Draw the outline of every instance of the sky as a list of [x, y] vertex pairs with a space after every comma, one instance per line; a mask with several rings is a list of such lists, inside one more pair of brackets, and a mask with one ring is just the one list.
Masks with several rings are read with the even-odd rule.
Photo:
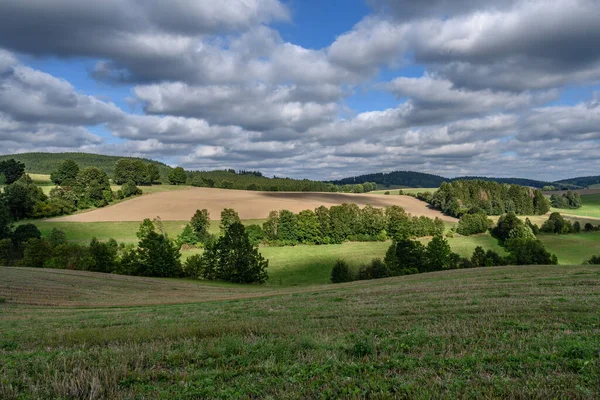
[[477, 175], [555, 180], [600, 173], [600, 0], [174, 0], [0, 0], [0, 154], [36, 151], [67, 152], [76, 151], [151, 158], [191, 170], [230, 169], [259, 170], [268, 175], [327, 180], [373, 172], [409, 170], [446, 176]]

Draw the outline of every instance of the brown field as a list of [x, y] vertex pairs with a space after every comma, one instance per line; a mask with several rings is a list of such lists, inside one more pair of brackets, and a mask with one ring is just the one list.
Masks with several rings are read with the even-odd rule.
[[142, 221], [142, 219], [159, 217], [163, 220], [189, 220], [197, 209], [207, 209], [213, 219], [217, 219], [224, 208], [234, 208], [243, 220], [266, 218], [270, 211], [286, 209], [297, 213], [306, 209], [314, 209], [322, 205], [329, 206], [338, 205], [344, 203], [354, 203], [360, 206], [371, 205], [375, 207], [384, 207], [392, 205], [397, 205], [402, 207], [409, 213], [416, 216], [438, 217], [444, 220], [453, 222], [458, 221], [451, 217], [445, 216], [439, 211], [428, 208], [427, 204], [410, 196], [396, 196], [353, 194], [327, 193], [258, 192], [202, 188], [194, 188], [187, 190], [157, 193], [140, 197], [108, 207], [91, 211], [86, 213], [57, 218], [51, 221], [81, 222]]

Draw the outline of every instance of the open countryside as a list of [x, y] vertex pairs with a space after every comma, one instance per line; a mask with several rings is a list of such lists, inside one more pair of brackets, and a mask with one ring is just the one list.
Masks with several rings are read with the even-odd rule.
[[255, 400], [600, 399], [600, 29], [600, 0], [421, 1], [399, 0], [180, 0], [174, 1], [0, 0], [0, 400]]

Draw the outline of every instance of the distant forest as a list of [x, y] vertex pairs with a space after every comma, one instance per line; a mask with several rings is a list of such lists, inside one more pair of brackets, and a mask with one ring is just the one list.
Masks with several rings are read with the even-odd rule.
[[423, 173], [408, 171], [396, 171], [388, 173], [380, 173], [368, 174], [332, 181], [333, 184], [349, 184], [369, 182], [373, 182], [386, 188], [396, 187], [421, 188], [437, 188], [444, 182], [449, 182], [471, 180], [482, 180], [492, 182], [534, 187], [535, 188], [542, 188], [551, 186], [557, 189], [570, 189], [579, 186], [586, 187], [592, 184], [600, 183], [600, 177], [578, 178], [556, 182], [549, 182], [520, 178], [505, 178], [483, 177], [471, 176], [452, 178], [446, 178], [441, 176]]
[[581, 177], [569, 179], [558, 181], [555, 183], [563, 184], [572, 185], [586, 188], [587, 187], [600, 184], [600, 176], [590, 176], [588, 177]]

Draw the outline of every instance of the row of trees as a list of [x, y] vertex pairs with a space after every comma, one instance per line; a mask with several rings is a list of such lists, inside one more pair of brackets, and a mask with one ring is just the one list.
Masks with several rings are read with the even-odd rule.
[[[322, 206], [314, 210], [304, 210], [297, 214], [288, 210], [272, 211], [263, 226], [251, 225], [246, 228], [250, 241], [255, 245], [261, 243], [273, 246], [293, 246], [299, 244], [319, 245], [324, 244], [338, 244], [348, 241], [384, 241], [390, 238], [414, 238], [444, 234], [445, 226], [442, 220], [423, 217], [413, 217], [400, 207], [392, 206], [382, 209], [367, 205], [362, 209], [355, 204], [343, 204], [329, 208]], [[207, 210], [198, 210], [177, 240], [180, 245], [188, 244], [190, 245], [205, 244], [214, 239], [209, 233], [210, 216]], [[224, 209], [221, 214], [221, 232], [225, 232], [230, 225], [241, 220], [234, 209]]]
[[[273, 177], [273, 178], [264, 177], [261, 173], [254, 171], [238, 171], [232, 170], [210, 171], [190, 171], [186, 172], [181, 169], [179, 178], [183, 178], [182, 172], [186, 173], [186, 180], [182, 184], [186, 182], [191, 185], [197, 187], [204, 187], [243, 190], [260, 191], [270, 191], [275, 192], [279, 191], [300, 192], [332, 192], [355, 193], [366, 193], [377, 189], [377, 184], [369, 182], [341, 185], [317, 181]], [[171, 181], [171, 174], [169, 178]]]
[[554, 265], [558, 264], [557, 257], [546, 250], [541, 242], [534, 237], [522, 238], [511, 238], [504, 244], [509, 255], [503, 256], [492, 250], [485, 251], [481, 246], [476, 247], [470, 258], [464, 258], [453, 252], [447, 240], [441, 236], [435, 236], [426, 246], [415, 240], [406, 239], [394, 241], [388, 250], [383, 261], [376, 259], [369, 265], [360, 266], [358, 274], [353, 273], [348, 263], [342, 260], [336, 262], [331, 273], [331, 280], [334, 284], [356, 280], [376, 279], [388, 277], [447, 270], [508, 265]]
[[135, 159], [125, 158], [117, 161], [115, 165], [114, 176], [113, 180], [115, 184], [120, 185], [131, 182], [137, 185], [151, 185], [160, 183], [160, 171], [157, 165], [153, 163], [146, 163], [140, 159]]
[[124, 246], [111, 239], [105, 243], [92, 239], [88, 246], [68, 242], [65, 233], [55, 228], [47, 238], [42, 238], [39, 230], [34, 225], [28, 224], [19, 226], [13, 231], [9, 228], [0, 235], [0, 265], [14, 265], [37, 268], [70, 269], [148, 277], [186, 277], [227, 281], [237, 283], [264, 283], [268, 278], [268, 262], [259, 253], [257, 247], [251, 244], [244, 227], [241, 223], [235, 222], [225, 228], [224, 234], [217, 240], [209, 239], [204, 254], [191, 257], [182, 265], [179, 246], [166, 235], [159, 220], [151, 221], [147, 218], [140, 226], [137, 236], [139, 241], [137, 245]]
[[450, 216], [460, 217], [464, 214], [482, 212], [488, 215], [499, 215], [510, 212], [522, 215], [542, 215], [548, 212], [550, 208], [549, 202], [540, 190], [516, 185], [511, 185], [479, 180], [468, 180], [466, 181], [456, 181], [449, 183], [445, 182], [431, 197], [427, 196], [431, 205]]
[[565, 209], [576, 209], [581, 208], [582, 204], [581, 196], [577, 192], [567, 191], [566, 193], [558, 194], [552, 194], [550, 198], [550, 202], [552, 207], [556, 208]]

